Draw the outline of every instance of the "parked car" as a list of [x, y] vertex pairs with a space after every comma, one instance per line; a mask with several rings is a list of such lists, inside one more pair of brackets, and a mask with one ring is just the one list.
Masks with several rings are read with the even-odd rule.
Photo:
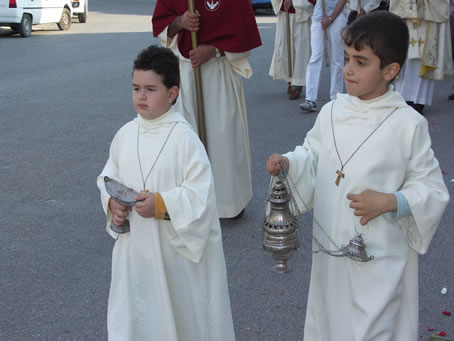
[[80, 23], [86, 23], [88, 14], [88, 0], [71, 0], [72, 9], [73, 11], [73, 15], [77, 16]]
[[271, 9], [272, 7], [271, 1], [269, 0], [251, 0], [251, 4], [254, 11], [258, 9]]
[[[23, 37], [30, 37], [32, 30], [32, 25], [50, 23], [56, 23], [60, 30], [68, 30], [71, 25], [73, 13], [82, 14], [82, 20], [86, 20], [86, 11], [83, 18], [83, 10], [78, 12], [74, 11], [71, 0], [0, 0], [0, 26], [9, 26], [12, 30], [17, 32]], [[84, 2], [82, 9], [86, 6]]]

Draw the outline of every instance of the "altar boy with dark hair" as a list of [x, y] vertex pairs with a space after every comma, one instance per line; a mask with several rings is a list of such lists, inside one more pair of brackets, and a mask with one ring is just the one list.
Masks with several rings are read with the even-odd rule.
[[[382, 11], [360, 17], [344, 30], [345, 56], [344, 78], [348, 94], [338, 94], [336, 99], [326, 104], [320, 112], [313, 127], [308, 133], [302, 146], [284, 155], [271, 155], [267, 162], [267, 170], [272, 175], [280, 174], [280, 162], [285, 165], [304, 203], [295, 195], [301, 210], [314, 209], [313, 236], [329, 251], [338, 251], [358, 233], [362, 235], [368, 255], [375, 257], [366, 263], [346, 257], [334, 257], [332, 252], [313, 253], [311, 277], [304, 334], [305, 341], [358, 340], [388, 341], [393, 340], [413, 341], [418, 339], [418, 255], [426, 252], [449, 200], [449, 196], [437, 161], [432, 150], [427, 121], [406, 103], [400, 94], [394, 91], [390, 83], [396, 76], [405, 60], [408, 43], [408, 30], [405, 23], [398, 16]], [[314, 251], [319, 249], [314, 242]]]
[[[138, 115], [119, 130], [112, 141], [109, 158], [98, 180], [103, 207], [107, 215], [107, 231], [116, 239], [112, 259], [112, 276], [108, 308], [108, 341], [142, 340], [163, 341], [190, 341], [213, 340], [231, 341], [235, 339], [230, 306], [220, 225], [216, 207], [213, 179], [209, 161], [204, 148], [197, 135], [180, 113], [174, 112], [172, 105], [178, 96], [180, 79], [178, 58], [168, 49], [151, 45], [139, 54], [134, 63], [132, 86], [132, 103]], [[104, 187], [104, 176], [110, 177], [139, 192], [135, 206], [131, 210], [110, 198]], [[112, 221], [119, 227], [127, 217], [130, 223], [130, 233], [118, 234], [109, 229]]]

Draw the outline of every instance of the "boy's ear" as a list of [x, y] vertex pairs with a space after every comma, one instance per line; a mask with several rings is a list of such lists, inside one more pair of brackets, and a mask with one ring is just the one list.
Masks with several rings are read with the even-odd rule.
[[169, 102], [172, 103], [177, 99], [179, 92], [179, 88], [176, 86], [172, 86], [169, 90]]
[[400, 70], [400, 64], [396, 62], [394, 62], [390, 64], [386, 66], [385, 65], [384, 76], [386, 81], [390, 82], [399, 74]]

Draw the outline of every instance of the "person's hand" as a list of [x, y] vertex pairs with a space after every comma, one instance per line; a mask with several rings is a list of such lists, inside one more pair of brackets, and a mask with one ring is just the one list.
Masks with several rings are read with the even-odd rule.
[[113, 223], [117, 226], [121, 226], [123, 224], [127, 217], [131, 208], [131, 207], [126, 206], [118, 202], [113, 198], [109, 201], [110, 210], [112, 214], [113, 219]]
[[366, 225], [369, 221], [382, 214], [387, 212], [391, 212], [397, 210], [397, 200], [393, 194], [387, 194], [370, 190], [367, 190], [359, 194], [347, 194], [347, 199], [351, 200], [350, 207], [354, 209], [354, 215], [361, 217], [360, 221], [361, 225]]
[[325, 30], [332, 24], [332, 20], [328, 16], [324, 16], [322, 19], [321, 23], [322, 25], [322, 29]]
[[357, 17], [358, 18], [366, 14], [366, 13], [362, 7], [359, 12], [358, 10]]
[[189, 57], [191, 61], [193, 68], [195, 68], [201, 65], [206, 62], [213, 57], [216, 56], [216, 49], [214, 46], [208, 45], [202, 45], [204, 44], [200, 45], [195, 49], [189, 51]]
[[197, 32], [199, 29], [199, 14], [196, 10], [196, 13], [190, 12], [191, 11], [186, 11], [181, 17], [181, 24], [184, 29], [191, 32]]
[[293, 1], [291, 0], [284, 0], [284, 8], [286, 12], [290, 9], [289, 8], [293, 6]]
[[286, 169], [289, 169], [289, 162], [288, 158], [278, 154], [272, 154], [268, 159], [266, 163], [266, 167], [269, 174], [273, 176], [278, 176], [280, 173], [280, 164], [284, 162]]
[[136, 211], [139, 215], [145, 218], [149, 218], [154, 217], [155, 213], [155, 194], [151, 192], [142, 192], [136, 197], [136, 201], [137, 201], [135, 205]]

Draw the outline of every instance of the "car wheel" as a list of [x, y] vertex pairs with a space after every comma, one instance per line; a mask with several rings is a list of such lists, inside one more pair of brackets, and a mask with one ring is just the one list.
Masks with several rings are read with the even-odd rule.
[[69, 9], [65, 8], [63, 10], [62, 16], [59, 23], [57, 23], [57, 25], [59, 28], [59, 29], [64, 31], [69, 29], [71, 25], [71, 13]]
[[84, 8], [84, 12], [82, 13], [78, 13], [78, 18], [80, 23], [86, 23], [87, 19], [88, 11], [88, 0], [85, 0]]
[[28, 37], [31, 35], [32, 29], [32, 19], [30, 15], [31, 14], [24, 14], [22, 18], [21, 22], [17, 27], [18, 30], [21, 37]]

